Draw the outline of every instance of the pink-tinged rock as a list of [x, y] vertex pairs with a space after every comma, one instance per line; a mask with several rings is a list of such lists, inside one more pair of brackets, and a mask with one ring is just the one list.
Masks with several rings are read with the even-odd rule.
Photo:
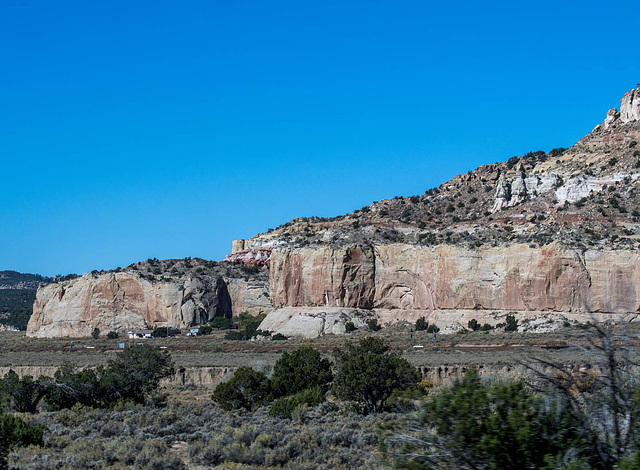
[[233, 252], [226, 256], [225, 260], [235, 264], [239, 264], [252, 267], [252, 266], [269, 267], [272, 248], [268, 247], [263, 247], [259, 248], [248, 248]]
[[205, 323], [217, 316], [230, 316], [232, 301], [222, 278], [202, 280], [189, 277], [168, 282], [150, 282], [135, 273], [105, 273], [96, 277], [88, 274], [72, 280], [48, 285], [38, 289], [32, 315], [27, 328], [27, 337], [88, 337], [97, 327], [103, 335], [111, 331], [119, 331], [149, 327], [166, 326], [185, 327]]
[[336, 249], [324, 246], [316, 248], [304, 248], [291, 250], [283, 249], [274, 249], [271, 254], [270, 291], [273, 305], [277, 307], [284, 306], [318, 306], [372, 308], [375, 294], [375, 259], [372, 246], [362, 246]]
[[620, 313], [640, 311], [640, 253], [633, 251], [588, 251], [584, 254], [555, 245], [538, 248], [520, 245], [473, 249], [444, 245], [433, 247], [394, 244], [373, 247], [368, 245], [346, 248], [325, 247], [292, 249], [274, 248], [271, 259], [270, 288], [273, 307], [343, 307], [431, 311], [452, 309], [574, 312], [581, 313], [588, 319], [588, 312]]

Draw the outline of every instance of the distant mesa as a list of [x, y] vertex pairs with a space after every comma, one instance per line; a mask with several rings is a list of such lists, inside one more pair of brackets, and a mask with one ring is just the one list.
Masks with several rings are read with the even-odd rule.
[[20, 272], [9, 270], [0, 271], [0, 290], [7, 289], [36, 290], [40, 285], [47, 284], [57, 281], [60, 278], [47, 277], [35, 274], [20, 273]]

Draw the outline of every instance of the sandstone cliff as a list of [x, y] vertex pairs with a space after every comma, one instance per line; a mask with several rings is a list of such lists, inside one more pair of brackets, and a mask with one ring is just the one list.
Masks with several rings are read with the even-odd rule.
[[219, 316], [231, 317], [234, 311], [239, 312], [246, 311], [254, 315], [270, 311], [270, 304], [265, 273], [258, 273], [252, 277], [241, 276], [242, 272], [227, 265], [197, 260], [150, 260], [120, 272], [86, 274], [78, 278], [41, 287], [37, 293], [32, 316], [27, 327], [27, 337], [78, 337], [89, 336], [96, 327], [104, 334], [110, 331], [123, 331], [148, 327], [171, 326], [182, 328], [206, 323]]
[[89, 274], [68, 282], [49, 285], [38, 290], [33, 313], [27, 329], [27, 335], [41, 337], [66, 336], [89, 336], [95, 327], [103, 332], [161, 326], [188, 326], [206, 323], [216, 316], [231, 316], [231, 301], [223, 279], [216, 279], [212, 284], [189, 278], [181, 282], [151, 282], [131, 273], [111, 273], [94, 277]]
[[275, 307], [300, 306], [371, 308], [426, 311], [453, 309], [574, 312], [640, 313], [640, 251], [588, 250], [584, 252], [563, 248], [555, 243], [538, 249], [523, 245], [471, 249], [445, 245], [431, 247], [394, 244], [377, 246], [356, 246], [348, 248], [322, 248], [278, 249], [273, 251], [270, 284], [272, 302]]

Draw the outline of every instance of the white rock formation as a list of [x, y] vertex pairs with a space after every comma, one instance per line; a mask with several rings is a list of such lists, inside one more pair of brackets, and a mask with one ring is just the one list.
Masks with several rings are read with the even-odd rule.
[[613, 108], [607, 112], [607, 116], [605, 119], [604, 123], [604, 127], [605, 129], [609, 129], [614, 122], [620, 117], [620, 112], [616, 109], [618, 108]]
[[494, 205], [491, 212], [496, 212], [507, 206], [511, 198], [511, 191], [510, 184], [506, 182], [504, 175], [503, 173], [499, 178], [496, 187], [496, 193]]
[[640, 120], [640, 84], [637, 89], [627, 92], [621, 100], [620, 117], [621, 122], [625, 123]]
[[516, 177], [511, 185], [511, 200], [509, 201], [509, 205], [513, 205], [518, 204], [526, 200], [528, 193], [527, 188], [525, 182], [525, 174], [524, 167], [521, 165]]
[[640, 120], [640, 83], [637, 89], [626, 92], [621, 101], [620, 112], [615, 108], [609, 110], [603, 124], [604, 129], [608, 129], [616, 122], [626, 123]]
[[346, 332], [345, 325], [349, 322], [353, 322], [356, 328], [366, 327], [366, 321], [374, 317], [371, 312], [350, 308], [325, 308], [309, 307], [305, 308], [293, 307], [286, 307], [270, 312], [259, 326], [260, 330], [283, 334], [288, 337], [309, 338], [317, 338], [326, 334], [342, 334]]

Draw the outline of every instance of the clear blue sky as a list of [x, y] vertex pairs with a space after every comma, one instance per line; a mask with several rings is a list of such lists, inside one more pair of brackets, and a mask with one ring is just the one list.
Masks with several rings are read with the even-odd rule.
[[420, 194], [461, 172], [532, 150], [571, 145], [604, 119], [606, 111], [640, 80], [637, 19], [640, 15], [639, 1], [434, 2], [422, 1], [255, 1], [57, 1], [3, 0], [0, 9], [0, 268], [45, 274], [80, 272], [124, 266], [147, 257], [200, 257], [222, 260], [234, 238], [247, 238], [299, 216], [335, 216], [390, 196]]

